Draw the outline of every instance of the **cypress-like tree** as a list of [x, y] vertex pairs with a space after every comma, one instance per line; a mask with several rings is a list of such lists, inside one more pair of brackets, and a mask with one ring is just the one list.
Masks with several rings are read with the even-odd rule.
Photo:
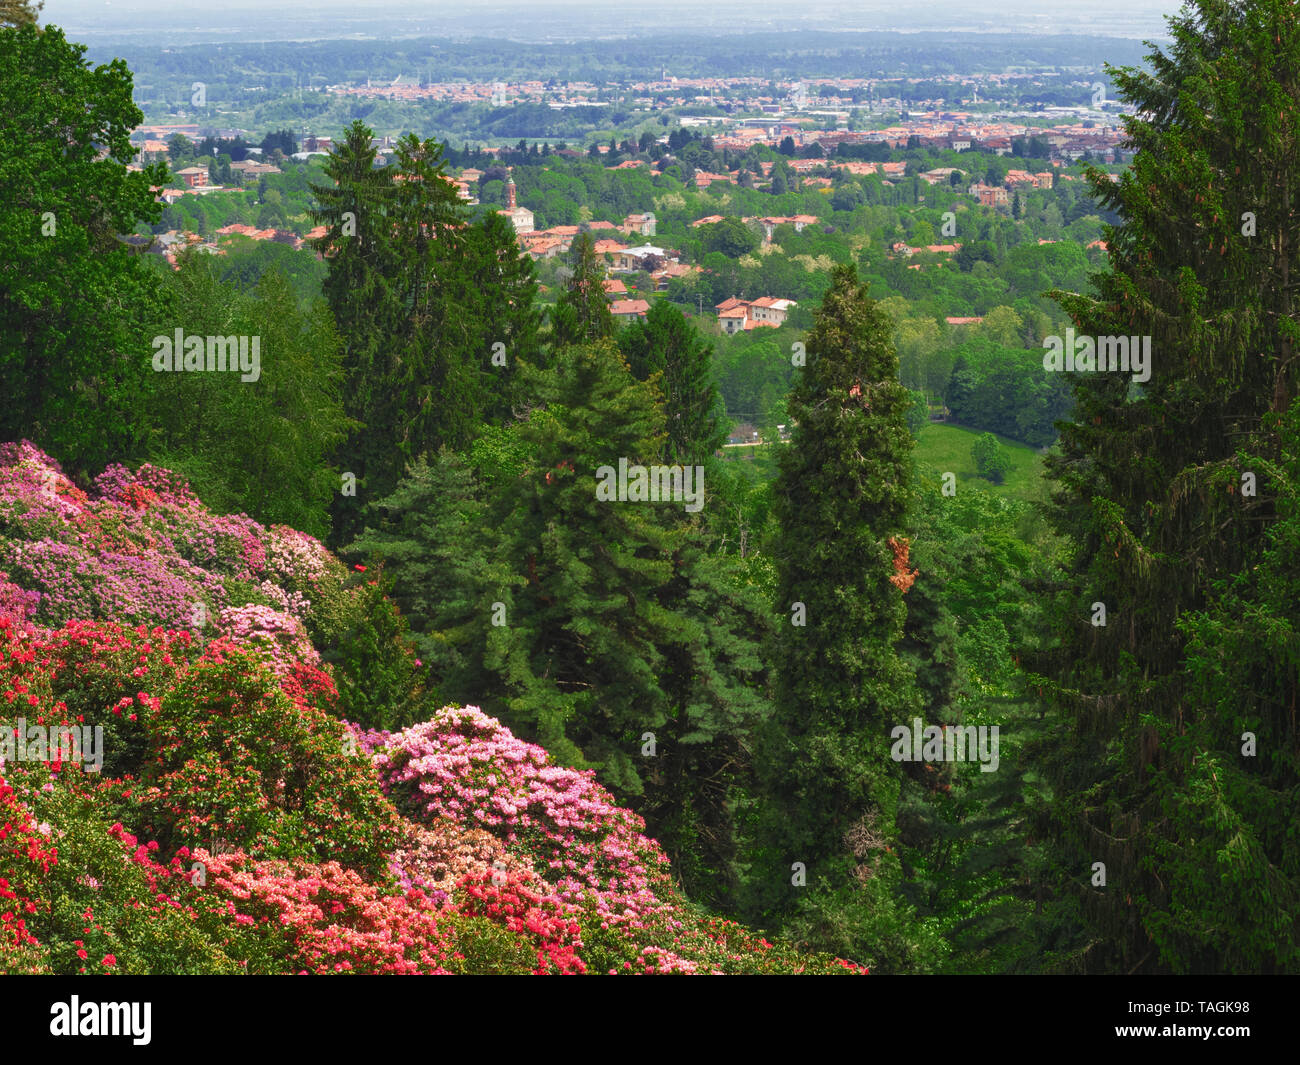
[[[898, 652], [906, 613], [901, 589], [907, 585], [905, 537], [912, 440], [905, 421], [911, 397], [899, 382], [891, 319], [870, 300], [852, 265], [837, 267], [806, 344], [806, 360], [789, 397], [792, 443], [782, 450], [775, 493], [777, 588], [776, 693], [773, 726], [766, 735], [761, 768], [766, 805], [754, 871], [756, 904], [769, 915], [786, 919], [804, 939], [890, 970], [926, 966], [907, 908], [898, 903], [895, 817], [902, 776], [901, 765], [891, 760], [891, 728], [910, 724], [920, 708], [915, 676]], [[797, 885], [801, 863], [807, 886]]]
[[[1171, 22], [1172, 45], [1149, 56], [1151, 71], [1111, 70], [1113, 79], [1136, 113], [1125, 124], [1138, 155], [1117, 184], [1093, 172], [1095, 194], [1122, 219], [1107, 235], [1112, 269], [1094, 278], [1099, 296], [1058, 295], [1083, 335], [1150, 337], [1149, 381], [1115, 371], [1079, 375], [1074, 420], [1062, 428], [1060, 457], [1048, 463], [1057, 485], [1055, 520], [1070, 546], [1054, 654], [1033, 661], [1036, 678], [1057, 707], [1056, 740], [1047, 751], [1055, 799], [1043, 820], [1060, 842], [1056, 886], [1061, 914], [1082, 914], [1055, 946], [1070, 966], [1091, 971], [1282, 971], [1295, 966], [1299, 941], [1294, 915], [1299, 862], [1294, 844], [1297, 675], [1294, 656], [1260, 659], [1237, 691], [1207, 691], [1193, 679], [1209, 670], [1225, 676], [1235, 672], [1199, 655], [1188, 673], [1188, 644], [1205, 647], [1194, 623], [1216, 587], [1252, 579], [1277, 515], [1277, 468], [1289, 445], [1278, 425], [1297, 393], [1295, 285], [1288, 279], [1300, 269], [1300, 226], [1293, 207], [1300, 162], [1300, 36], [1295, 5], [1276, 0], [1241, 3], [1196, 0]], [[1264, 758], [1242, 755], [1246, 730], [1273, 747]], [[1260, 616], [1254, 647], [1267, 647], [1279, 634]], [[1175, 857], [1184, 848], [1208, 864], [1196, 871]], [[1261, 941], [1241, 925], [1268, 927]]]

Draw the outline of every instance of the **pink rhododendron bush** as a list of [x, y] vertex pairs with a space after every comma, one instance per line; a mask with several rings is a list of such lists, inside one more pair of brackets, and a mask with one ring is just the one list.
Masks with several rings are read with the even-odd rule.
[[417, 664], [394, 608], [382, 593], [381, 576], [350, 572], [315, 538], [284, 526], [265, 527], [244, 515], [214, 515], [196, 498], [186, 483], [169, 471], [145, 464], [134, 472], [113, 464], [83, 490], [66, 477], [55, 460], [26, 442], [0, 444], [0, 610], [19, 624], [58, 625], [73, 619], [106, 619], [122, 624], [191, 631], [202, 643], [224, 636], [267, 649], [273, 670], [282, 671], [293, 661], [316, 662], [319, 653], [334, 663], [332, 674], [349, 718], [374, 726], [410, 721], [420, 696]]
[[426, 720], [390, 732], [350, 723], [340, 681], [357, 686], [369, 666], [394, 676], [407, 648], [376, 663], [360, 655], [324, 656], [373, 619], [381, 588], [351, 574], [315, 541], [287, 529], [264, 529], [245, 517], [213, 517], [165, 470], [111, 468], [82, 491], [36, 448], [0, 445], [0, 973], [568, 974], [863, 972], [845, 961], [802, 954], [699, 911], [675, 889], [666, 858], [637, 815], [617, 805], [591, 774], [566, 768], [474, 707], [425, 707]]

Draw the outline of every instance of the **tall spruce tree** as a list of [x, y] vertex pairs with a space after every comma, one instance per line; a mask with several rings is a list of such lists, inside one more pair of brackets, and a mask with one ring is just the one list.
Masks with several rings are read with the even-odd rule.
[[634, 322], [620, 332], [618, 341], [634, 376], [642, 381], [657, 373], [667, 421], [666, 461], [671, 463], [703, 464], [722, 445], [726, 438], [721, 400], [711, 373], [712, 348], [679, 309], [666, 300], [659, 300], [652, 305], [643, 322]]
[[470, 294], [478, 300], [477, 316], [484, 329], [485, 350], [481, 358], [486, 419], [498, 424], [509, 420], [524, 398], [515, 372], [521, 361], [542, 364], [539, 336], [541, 315], [536, 306], [537, 287], [536, 268], [531, 259], [521, 253], [512, 224], [501, 213], [490, 211], [467, 231], [467, 260]]
[[912, 441], [905, 419], [911, 397], [899, 382], [891, 320], [868, 296], [852, 265], [837, 267], [806, 344], [806, 360], [789, 397], [792, 443], [782, 451], [774, 507], [780, 530], [775, 545], [777, 575], [776, 706], [764, 743], [761, 772], [767, 802], [753, 871], [755, 900], [762, 913], [786, 922], [802, 939], [889, 971], [933, 965], [933, 949], [894, 890], [902, 875], [896, 854], [895, 818], [902, 777], [901, 765], [891, 759], [891, 728], [910, 724], [921, 708], [914, 674], [896, 649], [904, 629], [905, 537]]
[[393, 584], [392, 596], [406, 620], [428, 676], [431, 697], [441, 705], [450, 703], [483, 705], [493, 694], [481, 670], [490, 623], [490, 606], [509, 577], [501, 563], [491, 558], [491, 536], [481, 489], [462, 457], [444, 447], [430, 461], [422, 457], [413, 463], [393, 494], [365, 509], [367, 524], [362, 535], [344, 550], [357, 560], [378, 559]]
[[673, 557], [673, 577], [657, 594], [658, 602], [679, 621], [672, 642], [664, 648], [667, 713], [656, 735], [655, 754], [643, 763], [644, 798], [637, 803], [651, 834], [664, 847], [686, 892], [699, 901], [730, 909], [738, 903], [737, 892], [741, 879], [740, 820], [753, 786], [752, 750], [755, 736], [772, 713], [767, 671], [761, 652], [772, 629], [764, 594], [740, 559], [706, 552], [699, 529], [692, 527]]
[[[323, 170], [332, 183], [311, 186], [318, 205], [312, 212], [314, 221], [326, 227], [326, 233], [315, 241], [316, 248], [326, 257], [328, 268], [322, 287], [343, 343], [343, 412], [356, 424], [334, 454], [340, 470], [355, 475], [364, 494], [373, 475], [378, 475], [394, 443], [377, 421], [375, 407], [382, 400], [389, 343], [399, 334], [402, 312], [394, 262], [392, 225], [389, 219], [394, 186], [392, 169], [376, 167], [377, 153], [372, 144], [372, 131], [358, 120], [346, 129], [344, 137], [327, 158]], [[335, 495], [331, 511], [336, 543], [342, 542], [360, 527], [363, 497]]]
[[[1196, 0], [1170, 21], [1172, 45], [1149, 56], [1151, 71], [1111, 70], [1115, 83], [1136, 112], [1125, 124], [1138, 155], [1117, 184], [1094, 172], [1091, 183], [1101, 203], [1122, 217], [1107, 235], [1112, 269], [1095, 277], [1097, 297], [1057, 294], [1083, 335], [1150, 337], [1150, 380], [1138, 383], [1129, 372], [1079, 374], [1074, 419], [1062, 429], [1060, 457], [1048, 463], [1057, 486], [1055, 520], [1070, 547], [1053, 655], [1031, 660], [1035, 678], [1056, 705], [1055, 741], [1045, 751], [1056, 798], [1041, 821], [1058, 839], [1060, 858], [1054, 885], [1062, 920], [1053, 949], [1067, 967], [1089, 971], [1279, 971], [1295, 965], [1298, 941], [1294, 904], [1299, 868], [1295, 838], [1297, 676], [1294, 655], [1253, 662], [1246, 674], [1205, 658], [1205, 638], [1195, 623], [1216, 587], [1250, 580], [1264, 556], [1277, 507], [1276, 471], [1288, 445], [1277, 420], [1297, 393], [1295, 286], [1300, 227], [1294, 206], [1300, 163], [1300, 36], [1295, 5], [1277, 0], [1237, 3]], [[1259, 616], [1237, 622], [1258, 627], [1256, 646], [1275, 644], [1280, 632]], [[1246, 730], [1272, 747], [1264, 758], [1242, 755]], [[1222, 679], [1210, 692], [1194, 679], [1209, 670]], [[1185, 849], [1207, 864], [1196, 870], [1175, 856]], [[1262, 923], [1270, 932], [1261, 941], [1239, 926]]]
[[604, 292], [605, 269], [595, 250], [594, 241], [589, 232], [581, 232], [575, 237], [570, 252], [569, 266], [572, 273], [551, 314], [552, 343], [555, 348], [612, 338], [617, 329]]
[[397, 278], [405, 312], [400, 336], [393, 338], [384, 383], [392, 420], [398, 445], [397, 454], [386, 465], [383, 487], [394, 487], [407, 462], [442, 446], [466, 447], [476, 434], [484, 404], [482, 365], [488, 353], [484, 350], [485, 331], [469, 272], [471, 245], [466, 235], [467, 221], [456, 189], [447, 178], [440, 144], [408, 134], [394, 146], [395, 188], [392, 215]]
[[685, 501], [638, 499], [630, 485], [626, 500], [597, 494], [598, 468], [655, 464], [663, 448], [663, 415], [653, 385], [635, 380], [612, 341], [562, 349], [553, 371], [522, 371], [541, 405], [517, 431], [529, 454], [526, 474], [499, 492], [491, 528], [500, 530], [495, 552], [513, 571], [500, 585], [498, 619], [488, 632], [487, 668], [496, 678], [490, 697], [503, 699], [505, 720], [570, 764], [598, 766], [601, 779], [646, 818], [651, 834], [682, 862], [681, 877], [692, 894], [716, 900], [728, 898], [737, 878], [735, 804], [749, 771], [751, 737], [770, 710], [761, 651], [766, 622], [762, 600], [733, 560], [709, 557], [697, 528], [681, 519]]
[[554, 371], [524, 370], [529, 387], [546, 412], [521, 425], [519, 434], [529, 453], [529, 469], [519, 483], [501, 496], [493, 527], [500, 529], [500, 551], [524, 586], [501, 590], [504, 620], [489, 636], [488, 666], [497, 673], [507, 697], [507, 720], [560, 758], [575, 764], [601, 764], [603, 779], [624, 794], [640, 793], [640, 735], [660, 728], [666, 715], [663, 646], [677, 622], [656, 603], [656, 591], [671, 578], [671, 554], [681, 535], [662, 511], [673, 504], [598, 500], [595, 480], [599, 467], [652, 462], [662, 446], [662, 419], [651, 385], [634, 380], [612, 341], [561, 349]]
[[359, 503], [391, 494], [409, 462], [444, 445], [463, 448], [474, 438], [485, 403], [485, 326], [478, 312], [491, 295], [479, 292], [470, 280], [466, 218], [454, 186], [447, 180], [440, 145], [408, 135], [396, 143], [391, 167], [376, 169], [370, 129], [356, 121], [325, 167], [335, 186], [313, 187], [320, 204], [313, 216], [328, 229], [317, 245], [327, 254], [328, 271], [324, 290], [345, 341], [345, 393], [349, 416], [359, 423], [336, 453], [339, 468], [358, 477], [358, 496], [337, 496], [333, 510], [336, 540], [343, 542], [360, 528]]

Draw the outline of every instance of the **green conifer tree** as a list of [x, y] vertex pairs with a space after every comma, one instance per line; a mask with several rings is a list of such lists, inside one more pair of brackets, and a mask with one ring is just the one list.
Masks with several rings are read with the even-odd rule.
[[573, 241], [569, 261], [572, 274], [551, 315], [552, 343], [555, 348], [610, 338], [616, 334], [616, 324], [610, 311], [603, 287], [605, 269], [596, 253], [591, 233], [581, 232]]
[[667, 443], [664, 459], [670, 463], [704, 464], [725, 441], [725, 429], [720, 397], [712, 375], [712, 347], [676, 307], [664, 299], [652, 305], [643, 322], [633, 322], [620, 333], [618, 341], [634, 376], [643, 381], [657, 373], [667, 421]]
[[911, 723], [921, 708], [914, 674], [898, 652], [906, 615], [902, 589], [910, 583], [905, 538], [912, 440], [905, 421], [911, 397], [899, 382], [891, 319], [870, 300], [852, 265], [837, 267], [807, 342], [806, 365], [796, 379], [788, 405], [794, 428], [790, 446], [783, 449], [775, 492], [777, 585], [776, 694], [772, 728], [766, 734], [760, 768], [766, 801], [752, 885], [760, 911], [785, 921], [804, 939], [886, 969], [924, 968], [934, 962], [934, 945], [917, 928], [894, 890], [900, 879], [895, 821], [903, 768], [891, 758], [891, 729]]
[[[1170, 22], [1172, 45], [1149, 56], [1151, 71], [1114, 70], [1111, 77], [1136, 114], [1125, 123], [1139, 154], [1117, 184], [1095, 170], [1090, 177], [1102, 204], [1122, 217], [1107, 234], [1112, 269], [1096, 277], [1097, 297], [1059, 294], [1082, 336], [1150, 337], [1149, 381], [1121, 371], [1079, 374], [1074, 419], [1062, 429], [1060, 456], [1048, 463], [1057, 484], [1055, 521], [1070, 547], [1053, 654], [1033, 660], [1035, 678], [1057, 707], [1056, 740], [1045, 752], [1055, 795], [1041, 822], [1056, 835], [1060, 859], [1053, 883], [1064, 925], [1055, 943], [1063, 965], [1088, 971], [1281, 971], [1294, 967], [1299, 939], [1295, 919], [1273, 916], [1296, 895], [1297, 855], [1280, 823], [1294, 823], [1295, 759], [1273, 752], [1251, 764], [1241, 753], [1245, 728], [1294, 747], [1295, 659], [1252, 660], [1263, 672], [1244, 674], [1204, 658], [1205, 637], [1192, 623], [1224, 583], [1249, 581], [1261, 564], [1278, 506], [1276, 472], [1289, 445], [1277, 421], [1297, 394], [1295, 286], [1300, 229], [1293, 207], [1300, 146], [1289, 132], [1300, 122], [1300, 32], [1295, 5], [1278, 0], [1238, 3], [1197, 0]], [[1240, 690], [1204, 689], [1194, 679], [1209, 672], [1241, 681]], [[1266, 647], [1277, 634], [1258, 616], [1255, 646]], [[1269, 927], [1267, 943], [1235, 925], [1239, 920]], [[1175, 858], [1182, 847], [1206, 861], [1199, 869]], [[1242, 476], [1253, 469], [1259, 485], [1250, 495]], [[1095, 886], [1097, 862], [1105, 866], [1106, 888]], [[1200, 649], [1188, 673], [1189, 638]]]

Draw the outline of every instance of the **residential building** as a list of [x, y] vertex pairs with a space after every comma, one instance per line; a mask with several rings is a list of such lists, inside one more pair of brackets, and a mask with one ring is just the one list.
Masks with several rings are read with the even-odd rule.
[[188, 188], [206, 187], [208, 183], [208, 171], [206, 167], [193, 166], [178, 170], [175, 174], [183, 180]]
[[653, 212], [627, 215], [619, 229], [625, 232], [638, 234], [644, 236], [654, 236], [656, 231], [656, 220]]
[[763, 297], [750, 301], [732, 297], [715, 306], [722, 331], [728, 335], [758, 327], [776, 328], [785, 322], [790, 309], [797, 305], [795, 301], [781, 298]]
[[649, 303], [642, 299], [624, 299], [613, 301], [610, 305], [611, 316], [622, 322], [627, 322], [638, 319], [644, 318], [649, 309]]

